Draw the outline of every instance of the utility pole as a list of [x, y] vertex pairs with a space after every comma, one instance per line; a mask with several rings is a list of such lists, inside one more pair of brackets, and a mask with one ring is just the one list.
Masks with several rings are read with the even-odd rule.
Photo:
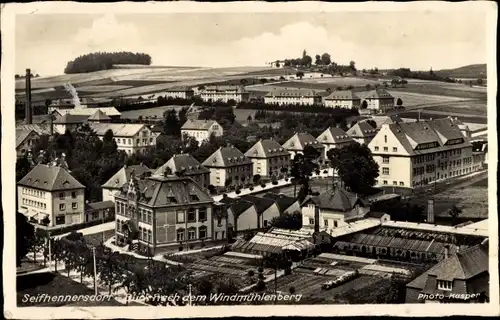
[[96, 256], [95, 247], [92, 247], [93, 259], [94, 278], [94, 289], [96, 297], [98, 295], [97, 288], [97, 279], [96, 260]]
[[189, 291], [189, 306], [192, 306], [192, 300], [191, 302], [192, 294], [192, 284], [190, 284], [188, 285]]
[[[49, 272], [51, 269], [52, 256], [52, 252], [51, 248], [52, 244], [51, 240], [50, 231], [48, 233], [47, 244], [48, 242], [48, 247], [49, 263]], [[56, 262], [57, 264], [57, 259]]]

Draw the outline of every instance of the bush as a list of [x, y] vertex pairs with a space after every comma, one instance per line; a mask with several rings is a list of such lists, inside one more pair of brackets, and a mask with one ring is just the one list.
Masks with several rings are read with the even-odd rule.
[[319, 175], [320, 174], [320, 170], [318, 169], [315, 170], [316, 175]]
[[250, 191], [253, 191], [254, 189], [253, 185], [252, 187], [251, 185], [249, 188]]
[[278, 181], [275, 180], [273, 181], [272, 182], [273, 185], [278, 185]]
[[183, 251], [183, 246], [181, 246], [183, 245], [179, 246], [179, 251]]
[[256, 289], [259, 291], [263, 291], [266, 287], [266, 286], [263, 280], [259, 280], [259, 281], [256, 286]]
[[241, 192], [241, 190], [240, 189], [236, 189], [235, 193], [238, 194], [242, 193]]
[[259, 266], [261, 267], [257, 267], [259, 268], [257, 269], [259, 273], [262, 273], [263, 271], [263, 267]]
[[289, 178], [284, 178], [284, 181], [287, 182], [289, 181]]
[[266, 186], [265, 182], [264, 184], [263, 182], [260, 186], [263, 188], [267, 187]]
[[248, 276], [251, 277], [252, 277], [256, 274], [255, 273], [253, 270], [249, 270], [248, 272]]
[[259, 279], [262, 280], [265, 278], [263, 274], [261, 273], [259, 273], [258, 276]]

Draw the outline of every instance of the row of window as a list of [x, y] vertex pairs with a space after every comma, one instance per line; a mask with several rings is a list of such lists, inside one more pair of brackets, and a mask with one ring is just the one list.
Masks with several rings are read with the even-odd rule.
[[243, 166], [232, 168], [228, 168], [228, 173], [232, 173], [249, 171], [251, 170], [251, 166], [247, 165], [248, 166]]
[[[139, 221], [151, 224], [153, 223], [153, 212], [142, 208], [137, 209], [138, 213], [138, 217]], [[128, 216], [132, 215], [131, 214], [128, 210], [125, 203], [116, 201], [116, 212], [123, 215]]]
[[[387, 147], [383, 147], [383, 151], [386, 152], [390, 151], [389, 150], [389, 148]], [[392, 150], [392, 152], [396, 152], [398, 151], [397, 147], [393, 147]], [[379, 151], [379, 147], [377, 146], [375, 146], [374, 149], [375, 151]]]
[[[60, 192], [59, 194], [59, 198], [60, 200], [64, 200], [66, 197], [66, 193], [64, 192]], [[73, 199], [77, 197], [77, 193], [74, 191], [72, 192], [71, 193], [71, 198], [73, 198]]]
[[[192, 227], [187, 229], [187, 240], [190, 240], [203, 239], [207, 238], [207, 228], [206, 226], [202, 226], [198, 228], [196, 228]], [[186, 229], [177, 229], [177, 241], [185, 241], [186, 239]], [[198, 238], [196, 234], [198, 230]]]
[[[392, 181], [392, 185], [394, 186], [398, 186], [398, 181]], [[384, 185], [388, 185], [388, 181], [387, 180], [383, 180], [382, 183]], [[399, 181], [399, 186], [404, 186], [404, 182], [403, 181]], [[375, 184], [378, 184], [378, 180], [375, 180]]]
[[[326, 227], [330, 226], [329, 225], [328, 219], [324, 219], [324, 226]], [[333, 227], [338, 227], [338, 220], [333, 220]], [[314, 224], [314, 218], [309, 218], [309, 224], [312, 225]]]
[[[129, 144], [127, 145], [132, 145], [132, 139], [128, 138], [129, 139], [123, 138], [115, 138], [117, 144], [121, 144], [123, 143], [124, 145]], [[148, 138], [143, 138], [142, 141], [143, 144], [147, 144], [148, 142]], [[139, 145], [141, 141], [141, 139], [136, 139], [136, 144]], [[149, 138], [149, 143], [153, 143], [153, 138]]]
[[[196, 210], [195, 208], [191, 208], [187, 209], [187, 211], [182, 210], [178, 210], [176, 213], [176, 223], [195, 222], [203, 222], [207, 220], [207, 208], [205, 207], [201, 207]], [[198, 214], [198, 220], [197, 217], [197, 212]]]
[[[60, 204], [59, 205], [59, 211], [65, 211], [66, 209], [66, 204], [62, 203]], [[71, 206], [72, 209], [74, 210], [78, 209], [78, 203], [74, 202], [73, 202]]]
[[41, 202], [36, 201], [23, 198], [22, 200], [22, 204], [24, 205], [33, 207], [45, 210], [46, 208], [46, 204]]
[[139, 240], [141, 240], [145, 241], [149, 243], [151, 243], [153, 242], [152, 231], [148, 229], [140, 227], [139, 228], [139, 232], [138, 236]]
[[41, 191], [34, 189], [26, 188], [22, 188], [22, 194], [36, 197], [41, 198], [45, 198], [46, 192]]

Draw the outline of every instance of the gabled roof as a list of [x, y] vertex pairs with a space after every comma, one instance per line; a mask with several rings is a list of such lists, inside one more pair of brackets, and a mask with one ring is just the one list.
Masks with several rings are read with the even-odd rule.
[[31, 129], [26, 130], [22, 129], [17, 129], [16, 127], [16, 148], [18, 147], [32, 134], [39, 136], [39, 134], [35, 131]]
[[350, 136], [345, 132], [341, 129], [337, 127], [330, 127], [318, 136], [317, 140], [321, 143], [334, 144], [352, 142], [354, 141], [351, 136]]
[[111, 209], [114, 208], [115, 205], [113, 201], [108, 200], [108, 201], [95, 202], [87, 204], [88, 209], [93, 210]]
[[380, 212], [376, 212], [370, 211], [364, 216], [367, 217], [376, 218], [380, 219], [381, 218], [388, 213]]
[[138, 133], [138, 132], [145, 127], [148, 127], [143, 124], [134, 124], [112, 123], [98, 123], [90, 122], [89, 125], [96, 133], [99, 136], [104, 136], [108, 130], [112, 131], [114, 137], [131, 137]]
[[393, 98], [393, 96], [386, 90], [382, 88], [377, 88], [377, 89], [370, 91], [366, 94], [365, 99], [382, 99]]
[[285, 89], [278, 88], [269, 92], [264, 96], [269, 97], [316, 97], [320, 96], [318, 92], [314, 90], [306, 89]]
[[352, 137], [373, 137], [377, 134], [377, 130], [370, 125], [370, 124], [365, 121], [362, 121], [355, 123], [347, 132], [348, 135]]
[[24, 177], [18, 182], [18, 185], [29, 187], [52, 192], [53, 191], [59, 191], [85, 188], [85, 186], [78, 181], [66, 170], [58, 166], [51, 166], [38, 164]]
[[250, 208], [254, 206], [254, 203], [247, 201], [239, 199], [235, 199], [235, 201], [234, 201], [229, 205], [235, 217], [237, 217], [244, 212]]
[[192, 88], [185, 86], [177, 86], [179, 87], [174, 87], [168, 88], [164, 91], [171, 92], [192, 92], [193, 90]]
[[94, 114], [97, 110], [100, 110], [108, 116], [121, 116], [121, 114], [116, 108], [112, 107], [107, 107], [91, 108], [87, 107], [85, 108], [74, 108], [69, 111], [70, 114], [77, 115], [85, 115], [90, 116]]
[[207, 85], [203, 91], [202, 89], [202, 93], [208, 91], [215, 91], [221, 93], [228, 92], [228, 91], [232, 93], [234, 90], [238, 93], [247, 93], [247, 90], [243, 87], [245, 86], [237, 85]]
[[[482, 244], [466, 249], [461, 252], [450, 252], [449, 256], [441, 261], [408, 284], [407, 287], [415, 288], [429, 292], [437, 292], [436, 280], [452, 281], [457, 280], [463, 280], [467, 282], [476, 276], [489, 271], [489, 266], [488, 245]], [[479, 292], [462, 292], [465, 293], [481, 293]], [[452, 290], [456, 290], [454, 286]]]
[[360, 203], [364, 206], [364, 201], [355, 194], [340, 188], [335, 188], [337, 189], [327, 191], [315, 197], [309, 196], [303, 201], [302, 205], [312, 202], [317, 206], [322, 209], [341, 211], [345, 212], [353, 209], [356, 204]]
[[261, 139], [250, 148], [245, 154], [248, 158], [268, 158], [278, 156], [290, 156], [290, 154], [276, 141], [272, 139]]
[[[162, 177], [158, 176], [141, 179], [135, 178], [135, 184], [139, 193], [138, 200], [139, 203], [154, 207], [175, 206], [184, 206], [192, 204], [207, 203], [214, 203], [212, 197], [199, 185], [190, 178], [185, 176], [178, 177], [173, 176]], [[118, 196], [122, 198], [126, 198], [129, 184], [125, 184], [122, 188]]]
[[45, 124], [24, 124], [16, 125], [16, 130], [26, 130], [30, 131], [32, 130], [39, 134], [40, 135], [49, 135], [50, 133], [50, 127], [49, 125], [44, 123]]
[[271, 193], [267, 193], [262, 197], [274, 200], [277, 204], [280, 211], [280, 213], [282, 213], [292, 206], [292, 205], [298, 201], [296, 198], [286, 196], [286, 195], [274, 193], [270, 192]]
[[55, 124], [81, 124], [85, 123], [88, 119], [89, 117], [86, 115], [66, 114], [64, 114], [52, 122]]
[[219, 124], [214, 120], [198, 120], [188, 119], [181, 128], [183, 130], [205, 130], [205, 131], [211, 128], [213, 124]]
[[265, 198], [250, 195], [246, 195], [241, 197], [242, 200], [250, 202], [254, 204], [256, 209], [257, 213], [261, 214], [262, 213], [274, 204], [276, 203], [273, 199]]
[[147, 166], [141, 164], [141, 165], [126, 166], [122, 168], [117, 172], [107, 181], [102, 185], [102, 188], [120, 188], [129, 181], [132, 170], [136, 176], [141, 176], [151, 171]]
[[283, 144], [283, 147], [288, 150], [292, 150], [303, 151], [305, 147], [309, 145], [320, 149], [324, 148], [324, 146], [314, 138], [311, 134], [307, 133], [297, 133], [294, 135], [288, 140]]
[[333, 91], [331, 94], [324, 98], [326, 100], [360, 100], [360, 96], [359, 98], [353, 91], [349, 90], [341, 90], [337, 91]]
[[154, 171], [153, 176], [162, 176], [169, 167], [172, 173], [183, 171], [186, 176], [202, 174], [211, 172], [207, 168], [203, 167], [196, 159], [189, 154], [177, 154], [172, 157], [164, 164], [160, 167]]
[[208, 167], [223, 167], [238, 166], [243, 165], [252, 164], [252, 161], [248, 158], [240, 151], [234, 147], [221, 147], [217, 150], [202, 163], [203, 166]]
[[104, 112], [99, 109], [87, 119], [90, 121], [96, 121], [111, 120], [111, 118], [104, 113]]

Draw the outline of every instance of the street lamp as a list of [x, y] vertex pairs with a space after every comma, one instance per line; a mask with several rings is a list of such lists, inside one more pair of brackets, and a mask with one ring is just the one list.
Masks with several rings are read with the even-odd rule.
[[97, 286], [97, 278], [96, 261], [96, 257], [95, 246], [93, 246], [92, 249], [93, 258], [93, 262], [94, 280], [94, 289], [96, 297], [98, 295]]

